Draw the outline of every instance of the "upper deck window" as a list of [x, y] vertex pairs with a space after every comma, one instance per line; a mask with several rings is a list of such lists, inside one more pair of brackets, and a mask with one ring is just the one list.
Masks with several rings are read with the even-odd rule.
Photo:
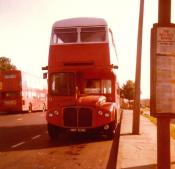
[[55, 28], [55, 31], [54, 29], [51, 41], [51, 44], [58, 44], [75, 43], [81, 43], [102, 42], [106, 41], [106, 27], [77, 27], [75, 28]]
[[87, 27], [85, 28], [81, 28], [81, 35], [80, 35], [82, 43], [83, 42], [98, 42], [105, 41], [106, 39], [106, 32], [105, 27]]
[[72, 43], [77, 42], [78, 35], [77, 30], [76, 28], [58, 28], [60, 29], [55, 29], [54, 32], [52, 42], [55, 44], [68, 43]]

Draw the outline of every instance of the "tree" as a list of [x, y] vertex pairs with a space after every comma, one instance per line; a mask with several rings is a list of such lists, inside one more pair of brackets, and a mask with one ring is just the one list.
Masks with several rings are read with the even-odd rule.
[[17, 69], [15, 65], [11, 64], [11, 59], [6, 57], [0, 57], [0, 70], [16, 70]]
[[125, 85], [124, 83], [121, 89], [121, 97], [129, 100], [129, 102], [132, 100], [134, 100], [135, 88], [135, 84], [132, 80], [128, 80]]

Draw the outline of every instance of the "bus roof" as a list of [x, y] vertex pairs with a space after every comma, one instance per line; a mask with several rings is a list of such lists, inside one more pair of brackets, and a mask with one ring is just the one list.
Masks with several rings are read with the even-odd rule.
[[58, 21], [54, 23], [53, 28], [60, 27], [70, 27], [85, 26], [107, 26], [107, 21], [106, 23], [105, 19], [101, 18], [87, 17], [82, 17], [78, 18], [71, 18]]

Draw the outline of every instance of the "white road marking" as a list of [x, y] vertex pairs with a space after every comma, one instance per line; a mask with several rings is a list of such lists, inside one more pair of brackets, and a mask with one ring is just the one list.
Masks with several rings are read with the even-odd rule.
[[19, 118], [16, 120], [20, 121], [24, 119], [23, 118]]
[[[24, 141], [11, 146], [11, 148], [15, 148], [19, 146], [24, 144], [26, 142], [24, 142]], [[37, 135], [33, 137], [32, 136], [32, 140], [36, 139], [40, 137], [41, 137], [41, 135]]]
[[37, 135], [33, 137], [32, 136], [32, 140], [36, 139], [40, 137], [41, 137], [41, 135]]
[[15, 148], [25, 143], [26, 142], [21, 142], [12, 146], [11, 147], [11, 148]]

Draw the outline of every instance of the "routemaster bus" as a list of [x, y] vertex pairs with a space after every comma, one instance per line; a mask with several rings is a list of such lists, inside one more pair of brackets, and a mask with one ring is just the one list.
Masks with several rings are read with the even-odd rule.
[[118, 68], [117, 61], [116, 51], [112, 32], [105, 20], [101, 18], [71, 18], [69, 19], [61, 20], [54, 23], [52, 29], [48, 62], [48, 66], [41, 68], [47, 71], [43, 74], [48, 77], [48, 108], [46, 116], [48, 127], [48, 133], [51, 139], [57, 139], [61, 132], [80, 133], [84, 133], [95, 132], [107, 135], [112, 138], [120, 119], [120, 111], [119, 88], [116, 70]]
[[38, 110], [43, 110], [43, 112], [46, 108], [47, 102], [47, 88], [46, 83], [44, 79], [19, 70], [3, 70], [5, 71], [0, 71], [0, 112], [20, 112], [25, 111], [30, 112]]

